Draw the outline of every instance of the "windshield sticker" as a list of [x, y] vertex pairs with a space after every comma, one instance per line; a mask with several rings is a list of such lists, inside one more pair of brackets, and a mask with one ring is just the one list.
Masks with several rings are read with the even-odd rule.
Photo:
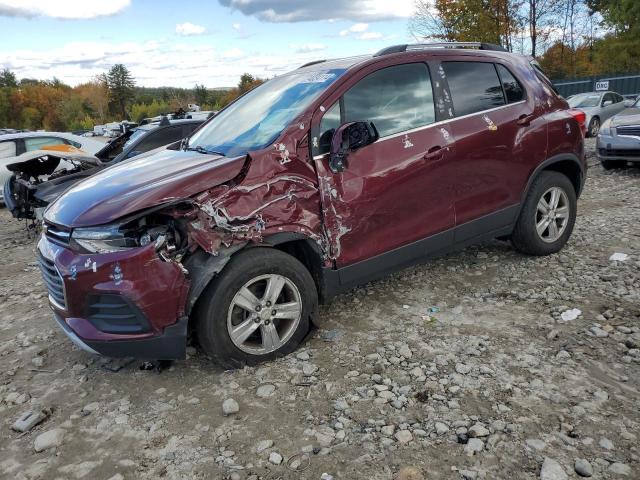
[[406, 149], [410, 148], [414, 146], [413, 144], [409, 138], [408, 134], [405, 134], [403, 141], [404, 148]]
[[72, 265], [70, 269], [70, 277], [69, 275], [70, 280], [76, 280], [77, 278], [77, 267], [76, 265]]
[[488, 130], [493, 131], [497, 131], [498, 128], [497, 127], [493, 121], [486, 115], [483, 115], [483, 119], [487, 124], [487, 126]]
[[335, 78], [336, 74], [334, 73], [329, 73], [313, 72], [301, 78], [300, 83], [324, 83], [331, 79]]
[[446, 75], [444, 70], [442, 66], [443, 65], [439, 65], [438, 69], [438, 73], [442, 79], [446, 79]]
[[312, 145], [314, 148], [318, 148], [319, 146], [319, 144], [318, 137], [316, 137], [314, 136], [312, 140]]
[[97, 265], [95, 261], [94, 261], [90, 258], [88, 258], [85, 262], [84, 266], [86, 269], [90, 269], [95, 273], [97, 270]]
[[321, 112], [325, 112], [325, 110], [326, 110], [324, 106], [320, 106], [319, 108]]
[[569, 123], [567, 123], [569, 122], [565, 123], [566, 129], [566, 133], [567, 135], [571, 135], [571, 128]]
[[115, 285], [119, 285], [122, 283], [123, 277], [123, 273], [119, 263], [116, 263], [113, 269], [113, 273], [109, 276], [114, 282]]
[[448, 131], [444, 128], [440, 128], [440, 132], [441, 132], [444, 138], [444, 139], [448, 141], [450, 139], [450, 135]]

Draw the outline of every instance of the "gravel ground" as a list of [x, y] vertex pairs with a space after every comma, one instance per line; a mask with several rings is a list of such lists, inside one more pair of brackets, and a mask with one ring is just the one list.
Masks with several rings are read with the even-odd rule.
[[[573, 237], [562, 253], [544, 258], [523, 257], [498, 240], [412, 268], [344, 294], [322, 309], [325, 328], [313, 332], [300, 350], [286, 358], [255, 368], [224, 372], [191, 347], [188, 360], [166, 366], [93, 357], [74, 347], [53, 323], [34, 258], [35, 240], [4, 211], [0, 211], [2, 255], [0, 297], [0, 478], [183, 479], [530, 479], [559, 480], [584, 476], [600, 479], [640, 479], [638, 440], [640, 433], [640, 169], [605, 172], [597, 165], [590, 170]], [[27, 411], [44, 412], [45, 420], [24, 434], [10, 428]], [[624, 261], [609, 260], [615, 252], [628, 254]], [[572, 309], [580, 309], [578, 318], [565, 320]]]

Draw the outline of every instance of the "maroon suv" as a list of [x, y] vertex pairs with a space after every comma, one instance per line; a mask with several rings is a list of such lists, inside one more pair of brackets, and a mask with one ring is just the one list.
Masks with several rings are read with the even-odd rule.
[[530, 255], [545, 255], [559, 251], [570, 237], [576, 216], [576, 201], [585, 180], [586, 167], [583, 145], [584, 114], [570, 110], [532, 60], [486, 44], [398, 45], [368, 56], [314, 62], [269, 81], [236, 100], [187, 139], [168, 148], [110, 168], [72, 187], [46, 210], [43, 236], [38, 245], [40, 264], [56, 320], [72, 340], [87, 350], [106, 355], [161, 359], [184, 358], [188, 333], [193, 333], [206, 353], [227, 366], [252, 364], [294, 351], [318, 316], [318, 305], [341, 291], [444, 252], [495, 237], [510, 237], [515, 248]]

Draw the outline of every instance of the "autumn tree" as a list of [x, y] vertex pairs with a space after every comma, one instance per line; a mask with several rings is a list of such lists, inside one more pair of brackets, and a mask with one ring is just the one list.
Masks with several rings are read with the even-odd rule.
[[205, 105], [208, 101], [209, 97], [209, 93], [207, 89], [204, 85], [200, 85], [196, 84], [194, 91], [194, 99], [196, 104], [200, 106]]
[[134, 92], [135, 82], [129, 70], [122, 64], [115, 64], [109, 71], [106, 76], [106, 80], [112, 105], [117, 112], [122, 118], [126, 118], [127, 114], [127, 106], [134, 97]]

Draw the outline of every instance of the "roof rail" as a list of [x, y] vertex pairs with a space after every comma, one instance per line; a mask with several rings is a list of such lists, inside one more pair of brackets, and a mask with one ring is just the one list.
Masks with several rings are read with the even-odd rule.
[[484, 50], [508, 52], [505, 48], [499, 45], [495, 44], [480, 42], [436, 42], [434, 43], [406, 44], [397, 45], [385, 48], [377, 52], [374, 57], [382, 56], [390, 54], [415, 50], [420, 50], [432, 48], [468, 48]]
[[299, 67], [297, 68], [299, 69], [303, 68], [317, 64], [322, 63], [328, 61], [325, 59], [321, 59], [323, 60], [317, 60], [306, 63]]

